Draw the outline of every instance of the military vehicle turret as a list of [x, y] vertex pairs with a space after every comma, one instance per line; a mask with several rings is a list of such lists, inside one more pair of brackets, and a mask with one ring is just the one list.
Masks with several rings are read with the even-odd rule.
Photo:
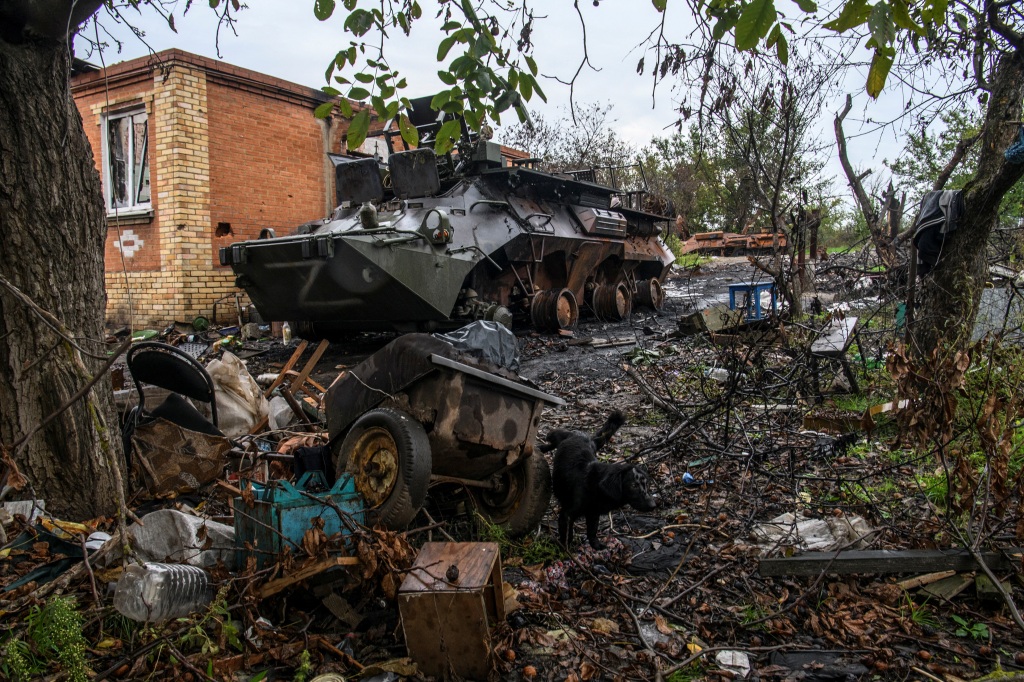
[[[675, 258], [659, 237], [668, 226], [668, 218], [642, 210], [644, 186], [642, 168], [630, 167], [549, 173], [536, 169], [536, 160], [507, 161], [495, 142], [465, 138], [457, 153], [438, 157], [430, 147], [392, 152], [392, 136], [384, 130], [389, 152], [386, 159], [334, 155], [337, 207], [331, 218], [302, 225], [292, 235], [276, 237], [267, 229], [260, 239], [239, 242], [220, 250], [220, 262], [233, 268], [238, 286], [246, 290], [263, 319], [289, 321], [294, 331], [305, 338], [332, 337], [360, 331], [426, 331], [455, 328], [477, 319], [497, 321], [514, 328], [533, 327], [549, 331], [574, 328], [581, 312], [607, 320], [627, 319], [633, 306], [661, 307], [664, 297], [661, 285]], [[630, 191], [597, 182], [602, 172], [641, 183]], [[419, 125], [421, 140], [427, 143], [442, 121], [428, 118]]]

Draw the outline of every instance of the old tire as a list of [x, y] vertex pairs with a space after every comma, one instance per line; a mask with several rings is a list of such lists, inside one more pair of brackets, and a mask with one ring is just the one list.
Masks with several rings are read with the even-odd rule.
[[432, 460], [428, 438], [422, 425], [404, 412], [387, 408], [378, 408], [365, 413], [352, 426], [335, 455], [336, 471], [352, 473], [357, 491], [364, 496], [367, 509], [367, 524], [380, 525], [393, 530], [402, 530], [412, 521], [424, 502], [431, 474]]
[[522, 464], [499, 475], [497, 480], [498, 488], [494, 490], [473, 489], [472, 494], [479, 512], [492, 523], [502, 526], [510, 537], [519, 537], [532, 532], [540, 523], [548, 509], [551, 493], [551, 474], [546, 460], [538, 451], [528, 456]]

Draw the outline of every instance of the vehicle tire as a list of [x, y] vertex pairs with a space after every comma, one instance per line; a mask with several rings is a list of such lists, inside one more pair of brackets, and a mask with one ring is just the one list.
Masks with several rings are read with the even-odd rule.
[[551, 493], [551, 474], [546, 459], [538, 452], [534, 452], [520, 465], [499, 475], [500, 486], [497, 490], [473, 489], [472, 495], [479, 512], [492, 523], [502, 526], [510, 537], [519, 537], [532, 532], [540, 523], [548, 509]]
[[365, 413], [353, 425], [335, 453], [335, 468], [338, 473], [345, 472], [352, 474], [357, 491], [364, 496], [367, 510], [365, 519], [368, 525], [379, 525], [394, 530], [404, 529], [413, 519], [425, 500], [432, 467], [432, 459], [428, 437], [422, 425], [406, 413], [388, 408], [378, 408]]

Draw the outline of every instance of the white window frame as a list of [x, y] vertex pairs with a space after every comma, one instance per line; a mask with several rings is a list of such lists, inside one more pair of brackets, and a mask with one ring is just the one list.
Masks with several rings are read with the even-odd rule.
[[[139, 182], [142, 178], [136, 178], [134, 164], [129, 162], [126, 169], [128, 186], [132, 188], [127, 205], [116, 209], [112, 206], [112, 186], [109, 142], [110, 122], [126, 118], [142, 115], [147, 121], [145, 158], [143, 168], [149, 169], [149, 136], [148, 115], [144, 106], [117, 110], [103, 115], [101, 128], [103, 185], [105, 206], [108, 216], [120, 216], [152, 213], [152, 201], [135, 201], [139, 191]], [[131, 161], [135, 154], [135, 135], [130, 133], [128, 143], [127, 158]], [[152, 197], [152, 189], [150, 185], [150, 197]]]

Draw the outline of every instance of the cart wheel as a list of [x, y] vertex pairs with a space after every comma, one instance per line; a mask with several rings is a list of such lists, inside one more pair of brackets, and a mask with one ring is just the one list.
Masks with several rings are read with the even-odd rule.
[[494, 489], [473, 489], [473, 497], [481, 514], [494, 523], [502, 526], [511, 537], [517, 537], [530, 533], [538, 526], [548, 508], [551, 492], [551, 475], [547, 462], [539, 452], [534, 452], [521, 465], [505, 472], [498, 477], [498, 486]]
[[386, 408], [380, 408], [369, 411], [359, 418], [348, 432], [336, 454], [336, 468], [338, 472], [347, 471], [353, 475], [357, 491], [364, 496], [367, 507], [367, 521], [394, 530], [403, 529], [411, 522], [424, 502], [431, 473], [432, 461], [428, 438], [421, 424], [403, 412]]

